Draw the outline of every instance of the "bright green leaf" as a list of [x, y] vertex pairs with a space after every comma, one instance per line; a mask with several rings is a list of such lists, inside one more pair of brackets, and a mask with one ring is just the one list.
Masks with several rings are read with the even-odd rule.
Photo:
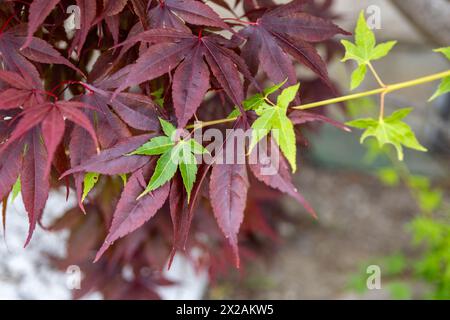
[[178, 168], [179, 168], [188, 197], [188, 202], [195, 181], [198, 168], [197, 167], [197, 162], [195, 154], [201, 154], [209, 152], [205, 148], [193, 139], [178, 142], [176, 145], [173, 145], [161, 155], [157, 162], [154, 172], [145, 190], [138, 198], [160, 187], [173, 178]]
[[402, 108], [404, 109], [399, 109], [393, 112], [389, 117], [385, 118], [385, 121], [394, 121], [401, 120], [405, 118], [412, 112], [412, 108]]
[[[437, 90], [429, 100], [429, 101], [433, 101], [434, 100], [440, 96], [450, 92], [450, 77], [447, 77], [442, 80], [438, 89]], [[440, 48], [433, 51], [437, 52], [442, 53], [446, 58], [450, 60], [450, 47], [446, 47], [444, 48]]]
[[290, 164], [293, 172], [296, 173], [296, 139], [293, 125], [289, 118], [284, 114], [279, 109], [273, 121], [272, 128], [272, 133], [274, 133], [274, 130], [278, 130], [278, 132], [272, 135], [274, 139]]
[[274, 115], [275, 115], [276, 111], [275, 107], [267, 109], [253, 122], [252, 126], [252, 135], [249, 150], [250, 153], [258, 142], [267, 135], [272, 128], [272, 124]]
[[190, 152], [190, 147], [186, 145], [187, 147], [183, 147], [181, 150], [181, 160], [179, 166], [183, 181], [187, 194], [188, 201], [189, 203], [192, 188], [196, 179], [197, 169], [197, 162], [195, 156]]
[[392, 49], [395, 45], [396, 45], [397, 41], [387, 41], [389, 42], [378, 44], [373, 50], [370, 57], [370, 60], [378, 60], [386, 56]]
[[445, 57], [450, 60], [450, 46], [448, 47], [447, 47], [436, 49], [433, 51], [438, 52], [444, 54]]
[[273, 93], [277, 91], [286, 83], [288, 79], [286, 78], [284, 81], [278, 84], [276, 84], [270, 87], [265, 89], [264, 92], [263, 91], [265, 97], [267, 97]]
[[171, 149], [174, 145], [174, 143], [170, 137], [166, 136], [159, 136], [153, 138], [149, 141], [128, 155], [159, 155]]
[[[258, 93], [243, 101], [243, 106], [245, 111], [254, 110], [256, 110], [264, 101], [264, 96], [259, 93]], [[240, 111], [236, 106], [235, 109], [229, 114], [227, 118], [234, 118], [239, 116], [240, 115]]]
[[345, 50], [345, 55], [341, 61], [344, 62], [350, 60], [354, 60], [358, 62], [358, 65], [363, 64], [365, 64], [365, 60], [362, 58], [363, 56], [361, 53], [359, 48], [348, 40], [341, 40], [341, 44], [344, 46]]
[[255, 111], [255, 113], [259, 116], [260, 116], [267, 110], [273, 109], [273, 105], [269, 105], [267, 102], [263, 102]]
[[376, 45], [376, 39], [374, 33], [368, 26], [364, 16], [364, 12], [361, 10], [355, 31], [355, 43], [352, 43], [346, 40], [342, 40], [341, 42], [345, 49], [345, 55], [342, 61], [355, 60], [358, 64], [358, 68], [353, 72], [352, 77], [351, 86], [352, 90], [358, 87], [365, 78], [366, 70], [365, 66], [369, 64], [371, 61], [380, 59], [386, 56], [395, 45], [397, 41], [390, 41]]
[[390, 144], [394, 146], [397, 152], [399, 160], [403, 161], [403, 151], [402, 146], [420, 151], [427, 151], [417, 140], [412, 130], [402, 119], [408, 115], [411, 111], [411, 108], [398, 110], [388, 117], [384, 119], [378, 119], [378, 121], [371, 119], [361, 119], [353, 121], [347, 123], [347, 125], [362, 129], [366, 129], [361, 138], [361, 144], [369, 137], [373, 137], [377, 139], [380, 148], [386, 144]]
[[165, 135], [169, 137], [172, 137], [172, 135], [176, 130], [176, 128], [169, 122], [161, 118], [159, 118], [159, 119], [161, 126], [162, 129]]
[[290, 164], [294, 173], [296, 170], [296, 141], [294, 127], [291, 121], [287, 116], [287, 108], [290, 102], [294, 100], [299, 88], [299, 84], [286, 88], [282, 92], [278, 97], [276, 106], [270, 105], [264, 102], [256, 111], [257, 115], [259, 116], [252, 125], [252, 135], [249, 150], [250, 153], [258, 142], [265, 137], [271, 132], [273, 138]]
[[85, 174], [83, 182], [83, 192], [81, 201], [83, 202], [89, 193], [93, 188], [98, 181], [99, 177], [99, 173], [89, 172]]
[[450, 77], [445, 77], [441, 82], [437, 90], [429, 100], [429, 102], [430, 102], [443, 95], [450, 92]]
[[376, 126], [378, 123], [378, 121], [371, 118], [365, 118], [361, 119], [358, 119], [347, 122], [346, 125], [356, 128], [361, 129], [365, 129], [372, 126]]
[[190, 147], [190, 151], [195, 154], [202, 154], [209, 153], [207, 149], [205, 148], [194, 139], [189, 139], [188, 142]]
[[18, 177], [12, 188], [12, 192], [11, 201], [13, 202], [17, 197], [21, 191], [21, 180], [19, 175]]
[[169, 150], [162, 154], [158, 160], [153, 174], [145, 190], [138, 198], [139, 198], [163, 185], [171, 179], [175, 174], [177, 169], [179, 158], [179, 144], [173, 148]]
[[283, 109], [287, 109], [289, 105], [295, 98], [299, 89], [300, 86], [299, 82], [298, 84], [285, 88], [278, 97], [277, 100], [277, 106]]
[[362, 50], [362, 54], [366, 57], [368, 57], [372, 51], [375, 46], [376, 42], [375, 36], [372, 30], [368, 26], [366, 20], [364, 16], [364, 12], [365, 11], [361, 10], [355, 31], [355, 42], [356, 46]]
[[351, 79], [351, 90], [353, 90], [360, 86], [360, 85], [364, 80], [367, 72], [367, 68], [365, 64], [361, 64], [352, 74]]
[[245, 110], [253, 110], [257, 108], [264, 100], [264, 97], [259, 93], [258, 93], [243, 101], [243, 105]]

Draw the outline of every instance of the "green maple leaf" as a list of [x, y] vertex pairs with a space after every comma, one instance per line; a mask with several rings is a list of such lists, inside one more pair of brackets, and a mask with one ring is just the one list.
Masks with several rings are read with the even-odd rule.
[[428, 151], [418, 141], [409, 125], [402, 121], [411, 111], [411, 108], [406, 108], [395, 111], [391, 116], [381, 119], [376, 120], [371, 118], [360, 119], [348, 122], [347, 125], [361, 129], [365, 129], [364, 133], [362, 134], [360, 142], [363, 143], [367, 138], [372, 137], [376, 138], [380, 148], [387, 144], [393, 145], [397, 152], [398, 158], [401, 162], [404, 156], [402, 146], [412, 149], [425, 152]]
[[[274, 85], [265, 89], [264, 88], [263, 94], [259, 93], [258, 93], [243, 101], [243, 106], [245, 111], [256, 110], [260, 108], [265, 102], [266, 99], [272, 94], [276, 92], [281, 89], [281, 88], [287, 81], [287, 79], [282, 82]], [[239, 116], [240, 115], [240, 111], [236, 106], [235, 109], [229, 114], [227, 118], [234, 118]]]
[[[254, 110], [260, 107], [263, 102], [264, 104], [264, 97], [262, 94], [258, 93], [254, 95], [247, 99], [242, 102], [245, 111], [247, 111]], [[239, 109], [236, 106], [235, 109], [229, 114], [227, 118], [235, 118], [239, 116], [241, 114]]]
[[160, 88], [152, 92], [151, 93], [152, 98], [155, 103], [162, 108], [164, 107], [164, 87], [160, 87]]
[[290, 103], [294, 100], [299, 88], [299, 84], [284, 89], [278, 97], [276, 105], [270, 105], [264, 102], [260, 106], [256, 111], [257, 115], [259, 116], [252, 125], [252, 135], [249, 150], [250, 153], [258, 142], [271, 132], [273, 137], [290, 164], [293, 172], [296, 172], [296, 141], [294, 127], [287, 115], [287, 109]]
[[[429, 100], [430, 101], [432, 101], [441, 96], [449, 92], [450, 92], [450, 77], [445, 77], [441, 82], [437, 90]], [[450, 47], [445, 47], [447, 48], [442, 48], [434, 50], [435, 52], [439, 52], [443, 54], [446, 58], [450, 60]]]
[[153, 138], [149, 141], [134, 151], [129, 154], [130, 155], [159, 155], [173, 148], [174, 144], [175, 144], [170, 137], [164, 136], [159, 136]]
[[161, 155], [158, 160], [153, 174], [146, 188], [143, 193], [139, 195], [138, 199], [148, 193], [157, 189], [172, 179], [178, 169], [180, 170], [182, 178], [188, 197], [189, 202], [191, 192], [196, 179], [197, 171], [197, 162], [195, 154], [201, 154], [209, 152], [203, 146], [193, 139], [182, 140], [173, 142], [172, 137], [176, 129], [172, 124], [162, 119], [160, 119], [162, 129], [166, 136], [159, 136], [153, 138], [128, 155]]
[[264, 90], [263, 92], [265, 97], [267, 98], [270, 95], [276, 92], [281, 89], [282, 86], [286, 83], [288, 79], [286, 78], [283, 82], [279, 83], [265, 89]]
[[168, 181], [174, 176], [177, 170], [178, 164], [178, 153], [181, 148], [177, 145], [163, 153], [159, 158], [156, 165], [154, 172], [145, 190], [139, 197], [141, 197], [149, 192], [155, 190], [166, 183]]
[[93, 188], [98, 181], [99, 177], [99, 173], [89, 172], [85, 174], [83, 182], [83, 192], [81, 201], [83, 202], [89, 193]]
[[446, 47], [433, 50], [436, 52], [439, 52], [443, 54], [449, 61], [450, 59], [450, 46], [448, 47]]
[[165, 135], [169, 137], [172, 137], [173, 134], [176, 130], [175, 126], [174, 126], [169, 122], [161, 118], [159, 118], [159, 119], [161, 126], [162, 129]]
[[192, 149], [188, 143], [184, 143], [181, 148], [180, 155], [181, 160], [179, 163], [179, 167], [182, 177], [183, 183], [187, 192], [188, 203], [190, 198], [191, 191], [195, 182], [196, 178], [197, 170], [197, 163], [195, 155], [192, 153]]
[[346, 40], [342, 40], [341, 43], [345, 48], [346, 52], [342, 61], [355, 60], [358, 64], [358, 68], [352, 73], [351, 82], [351, 90], [356, 89], [362, 83], [365, 78], [367, 71], [366, 67], [371, 61], [378, 60], [386, 56], [395, 45], [397, 41], [391, 41], [377, 45], [375, 36], [372, 30], [368, 26], [364, 16], [364, 12], [361, 11], [355, 31], [355, 43], [352, 43]]
[[12, 188], [11, 194], [12, 194], [11, 198], [11, 202], [13, 202], [17, 197], [21, 191], [21, 180], [19, 175], [18, 177]]

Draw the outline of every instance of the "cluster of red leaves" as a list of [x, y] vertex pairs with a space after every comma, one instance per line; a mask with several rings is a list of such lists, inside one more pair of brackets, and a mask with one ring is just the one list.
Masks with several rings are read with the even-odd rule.
[[[88, 270], [85, 290], [98, 289], [111, 298], [138, 296], [153, 298], [155, 285], [167, 283], [158, 275], [142, 276], [141, 269], [161, 267], [170, 255], [194, 247], [201, 248], [204, 253], [197, 262], [215, 272], [234, 260], [239, 266], [238, 237], [241, 245], [241, 257], [250, 256], [259, 232], [271, 238], [276, 237], [267, 218], [266, 200], [275, 198], [260, 183], [294, 197], [309, 211], [314, 212], [292, 183], [287, 163], [282, 156], [278, 174], [269, 177], [261, 174], [262, 165], [230, 164], [200, 165], [189, 204], [179, 175], [150, 194], [137, 200], [154, 170], [155, 158], [137, 155], [125, 156], [160, 132], [158, 117], [165, 118], [183, 129], [195, 115], [205, 120], [226, 116], [236, 104], [244, 113], [233, 126], [247, 128], [252, 120], [253, 112], [244, 112], [241, 104], [249, 92], [259, 91], [266, 83], [287, 81], [286, 86], [298, 82], [293, 62], [301, 63], [317, 75], [317, 80], [306, 82], [302, 89], [311, 98], [334, 93], [334, 88], [328, 77], [325, 61], [338, 50], [331, 38], [337, 34], [348, 34], [330, 21], [330, 0], [319, 5], [310, 0], [297, 0], [285, 5], [277, 5], [270, 0], [238, 1], [232, 4], [222, 0], [210, 0], [234, 16], [236, 7], [242, 5], [245, 19], [222, 19], [211, 7], [198, 0], [30, 0], [10, 1], [0, 3], [0, 199], [6, 199], [19, 176], [21, 181], [21, 191], [30, 224], [27, 244], [41, 219], [51, 185], [56, 187], [63, 176], [68, 187], [75, 189], [80, 207], [67, 213], [53, 228], [70, 227], [69, 258], [58, 262], [61, 266], [77, 264]], [[85, 172], [95, 172], [106, 176], [85, 208], [81, 200]], [[65, 31], [66, 8], [74, 4], [79, 7], [81, 29]], [[296, 111], [288, 115], [295, 124], [330, 120], [319, 114]], [[123, 280], [120, 269], [125, 265], [132, 266], [135, 276], [133, 281]], [[314, 46], [318, 41], [324, 44], [327, 56], [324, 62]], [[112, 243], [126, 235], [103, 259], [98, 260]], [[118, 175], [128, 175], [126, 186], [120, 188]], [[95, 265], [91, 252], [101, 246]], [[214, 218], [226, 239], [212, 226]], [[208, 91], [216, 93], [210, 100], [203, 99]], [[164, 89], [161, 97], [155, 97], [155, 91]], [[160, 99], [165, 107], [159, 107], [154, 98]], [[187, 237], [192, 225], [195, 236]]]

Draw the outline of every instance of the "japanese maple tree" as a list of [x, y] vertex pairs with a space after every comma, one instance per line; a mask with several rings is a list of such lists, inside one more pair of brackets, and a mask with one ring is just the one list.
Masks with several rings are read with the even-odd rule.
[[[272, 226], [282, 217], [267, 210], [267, 202], [277, 198], [280, 192], [291, 196], [315, 218], [316, 212], [294, 185], [291, 175], [297, 168], [297, 145], [305, 141], [299, 128], [313, 122], [325, 122], [347, 131], [348, 127], [317, 112], [304, 109], [349, 100], [345, 97], [335, 98], [339, 91], [327, 74], [327, 61], [346, 50], [345, 60], [355, 60], [359, 65], [352, 78], [352, 90], [360, 85], [368, 69], [374, 70], [371, 61], [384, 57], [396, 43], [377, 44], [362, 15], [355, 32], [356, 44], [344, 40], [341, 48], [335, 36], [348, 37], [352, 34], [332, 23], [331, 1], [295, 0], [281, 6], [270, 0], [243, 1], [153, 0], [20, 0], [0, 3], [0, 197], [4, 202], [3, 223], [6, 227], [6, 200], [10, 193], [21, 193], [29, 221], [28, 245], [36, 227], [41, 221], [50, 188], [65, 184], [68, 192], [73, 189], [79, 205], [53, 224], [50, 229], [71, 228], [67, 259], [54, 261], [60, 266], [79, 264], [87, 274], [80, 296], [92, 290], [101, 290], [107, 298], [156, 298], [155, 286], [169, 284], [158, 274], [144, 275], [139, 271], [146, 267], [158, 271], [177, 251], [190, 257], [191, 248], [201, 248], [195, 263], [210, 269], [212, 275], [225, 271], [230, 264], [240, 267], [240, 257], [249, 258], [258, 250], [261, 234], [272, 241], [278, 238]], [[411, 130], [402, 120], [411, 111], [407, 109], [379, 119], [361, 119], [350, 122], [349, 126], [366, 129], [363, 138], [374, 137], [382, 144], [393, 144], [402, 158], [402, 146], [424, 151]], [[251, 142], [243, 146], [244, 161], [228, 163], [217, 160], [226, 156], [236, 132], [252, 128]], [[194, 133], [214, 125], [226, 133], [219, 150], [210, 150], [193, 138]], [[279, 162], [274, 174], [265, 175], [266, 161], [249, 162], [256, 146], [277, 157]], [[70, 30], [65, 26], [66, 10], [71, 5], [79, 6], [75, 18], [80, 27]], [[448, 74], [441, 74], [412, 84], [444, 79], [436, 96], [448, 91]], [[135, 277], [131, 282], [123, 278], [120, 270], [126, 264], [132, 266]], [[387, 86], [382, 83], [379, 92], [383, 96], [408, 85]], [[315, 79], [297, 73], [298, 64], [310, 69]], [[196, 161], [198, 155], [211, 157], [209, 163]], [[317, 44], [326, 49], [321, 57]]]

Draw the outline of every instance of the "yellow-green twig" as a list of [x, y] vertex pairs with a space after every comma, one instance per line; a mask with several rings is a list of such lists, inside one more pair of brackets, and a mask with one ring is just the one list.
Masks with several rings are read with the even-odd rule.
[[[352, 100], [361, 98], [371, 96], [382, 94], [386, 95], [388, 93], [415, 86], [431, 82], [445, 78], [450, 76], [450, 70], [442, 72], [419, 78], [412, 80], [407, 81], [389, 85], [376, 89], [354, 94], [339, 97], [306, 104], [292, 107], [294, 109], [304, 110], [339, 103]], [[224, 123], [233, 122], [238, 118], [236, 116], [231, 118], [227, 118], [204, 122], [200, 122], [186, 126], [187, 129], [198, 128]]]

